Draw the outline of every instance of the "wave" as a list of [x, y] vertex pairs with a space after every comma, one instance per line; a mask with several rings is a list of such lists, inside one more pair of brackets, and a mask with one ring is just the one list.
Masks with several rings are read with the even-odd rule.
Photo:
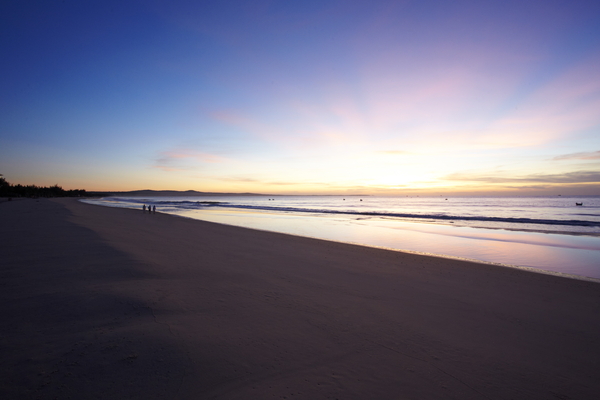
[[237, 208], [254, 209], [269, 211], [301, 212], [310, 213], [337, 214], [376, 217], [385, 217], [411, 219], [442, 220], [466, 221], [497, 222], [527, 224], [555, 225], [600, 227], [600, 222], [579, 220], [559, 220], [545, 219], [523, 218], [497, 217], [473, 216], [464, 216], [441, 214], [425, 214], [373, 212], [369, 211], [365, 212], [334, 210], [312, 209], [306, 209], [287, 207], [276, 207], [254, 206], [239, 205], [231, 207]]
[[[162, 201], [150, 200], [154, 204], [158, 206], [169, 206], [181, 209], [201, 209], [209, 207], [214, 207], [257, 210], [264, 211], [322, 214], [337, 215], [346, 215], [358, 217], [368, 217], [397, 218], [419, 220], [491, 222], [522, 224], [550, 225], [567, 226], [590, 227], [600, 227], [600, 221], [545, 219], [541, 219], [521, 217], [466, 216], [462, 215], [436, 214], [426, 214], [368, 211], [356, 211], [308, 208], [257, 205], [237, 204], [221, 201]], [[140, 199], [133, 201], [141, 204], [149, 200]], [[132, 199], [113, 199], [123, 201], [132, 202]]]

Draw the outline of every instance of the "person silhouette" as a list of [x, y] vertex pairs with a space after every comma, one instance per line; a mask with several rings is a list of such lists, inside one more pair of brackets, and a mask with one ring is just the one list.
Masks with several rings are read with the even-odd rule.
[[144, 203], [143, 208], [143, 212], [147, 211], [146, 210], [146, 206]]
[[156, 213], [156, 207], [157, 206], [153, 205], [153, 213]]

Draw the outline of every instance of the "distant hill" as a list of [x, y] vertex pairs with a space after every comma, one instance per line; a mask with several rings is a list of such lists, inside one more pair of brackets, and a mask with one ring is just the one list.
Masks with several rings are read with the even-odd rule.
[[249, 193], [228, 193], [208, 192], [204, 192], [192, 190], [183, 191], [167, 190], [135, 190], [137, 191], [115, 192], [92, 192], [88, 194], [99, 196], [134, 196], [139, 197], [146, 196], [150, 197], [163, 196], [238, 196], [270, 196], [265, 194]]

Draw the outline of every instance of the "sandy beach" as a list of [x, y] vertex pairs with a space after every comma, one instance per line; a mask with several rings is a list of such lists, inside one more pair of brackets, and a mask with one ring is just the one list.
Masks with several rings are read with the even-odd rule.
[[597, 399], [600, 394], [600, 284], [490, 265], [410, 254], [222, 225], [161, 214], [89, 205], [70, 199], [17, 199], [0, 203], [0, 319], [1, 372], [0, 399], [122, 399], [587, 399]]

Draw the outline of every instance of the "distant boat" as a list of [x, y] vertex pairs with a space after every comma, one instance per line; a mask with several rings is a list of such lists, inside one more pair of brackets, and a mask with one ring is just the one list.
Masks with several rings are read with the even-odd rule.
[[582, 201], [581, 203], [576, 202], [576, 206], [582, 206], [583, 205]]

